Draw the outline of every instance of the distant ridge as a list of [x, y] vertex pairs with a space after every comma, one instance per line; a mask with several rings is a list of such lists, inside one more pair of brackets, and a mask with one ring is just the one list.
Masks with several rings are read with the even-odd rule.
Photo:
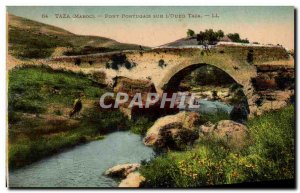
[[182, 38], [172, 42], [159, 46], [160, 47], [169, 47], [167, 46], [173, 47], [188, 46], [194, 46], [198, 45], [198, 41], [197, 41], [196, 37], [189, 37], [185, 38]]
[[[140, 45], [123, 43], [117, 41], [109, 38], [97, 36], [93, 36], [77, 35], [61, 28], [46, 24], [21, 17], [9, 13], [7, 14], [8, 20], [8, 53], [18, 58], [44, 58], [51, 57], [53, 54], [58, 55], [81, 55], [93, 53], [99, 53], [111, 51], [124, 50], [136, 50], [140, 49]], [[142, 49], [148, 49], [148, 47], [143, 46]]]

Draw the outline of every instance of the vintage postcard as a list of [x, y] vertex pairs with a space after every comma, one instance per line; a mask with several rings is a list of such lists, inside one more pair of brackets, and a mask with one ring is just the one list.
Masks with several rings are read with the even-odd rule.
[[157, 6], [114, 6], [7, 6], [7, 13], [7, 130], [7, 187], [12, 188], [188, 188], [246, 187], [295, 188], [295, 87], [294, 34], [295, 8], [286, 6], [265, 7]]

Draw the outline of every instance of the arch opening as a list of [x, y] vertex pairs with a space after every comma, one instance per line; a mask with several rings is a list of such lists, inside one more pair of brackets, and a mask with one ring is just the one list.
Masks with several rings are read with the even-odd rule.
[[182, 110], [194, 111], [198, 111], [201, 113], [223, 113], [227, 114], [229, 118], [239, 122], [244, 122], [247, 118], [250, 112], [247, 98], [243, 90], [243, 86], [236, 81], [232, 76], [223, 70], [213, 65], [204, 63], [200, 63], [198, 64], [194, 64], [184, 68], [176, 72], [167, 82], [162, 88], [163, 92], [172, 93], [178, 92], [179, 93], [184, 93], [189, 95], [193, 94], [196, 98], [196, 102], [201, 105], [199, 109], [184, 109]]

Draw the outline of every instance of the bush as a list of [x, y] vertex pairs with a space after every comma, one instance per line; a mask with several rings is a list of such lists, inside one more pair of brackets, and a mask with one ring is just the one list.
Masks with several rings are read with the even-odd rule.
[[119, 70], [119, 68], [124, 67], [129, 70], [137, 65], [134, 63], [129, 62], [125, 54], [116, 54], [112, 56], [111, 61], [111, 62], [106, 64], [106, 68], [111, 68], [115, 70]]
[[176, 184], [176, 178], [173, 177], [180, 176], [180, 175], [179, 171], [174, 161], [168, 157], [158, 157], [158, 158], [148, 163], [147, 163], [141, 167], [140, 171], [143, 176], [146, 177], [147, 180], [144, 186], [146, 187], [157, 188], [169, 188], [174, 187], [174, 184]]
[[226, 112], [219, 112], [215, 113], [205, 113], [201, 114], [200, 119], [200, 124], [203, 124], [207, 122], [210, 122], [214, 124], [218, 122], [218, 121], [225, 120], [229, 120], [230, 118], [229, 114]]
[[74, 64], [78, 66], [80, 66], [81, 62], [81, 60], [82, 59], [78, 58], [76, 59]]
[[189, 29], [188, 29], [187, 33], [187, 37], [192, 37], [196, 34], [195, 33], [193, 30]]
[[162, 68], [166, 67], [167, 65], [163, 59], [160, 59], [158, 63], [158, 66]]
[[224, 32], [221, 30], [216, 31], [216, 32], [212, 29], [206, 29], [204, 32], [202, 31], [199, 32], [199, 34], [197, 34], [197, 40], [199, 43], [200, 44], [204, 44], [206, 42], [210, 43], [208, 44], [213, 44], [221, 38], [224, 37]]
[[249, 40], [247, 39], [241, 39], [239, 34], [237, 33], [232, 33], [234, 34], [231, 33], [226, 35], [229, 37], [227, 38], [230, 38], [233, 42], [244, 43], [249, 43]]
[[130, 130], [134, 133], [136, 134], [145, 135], [147, 131], [153, 124], [153, 122], [148, 120], [148, 119], [144, 117], [139, 117], [141, 118], [136, 118], [138, 119], [134, 121], [132, 122], [131, 122], [130, 126]]
[[91, 76], [91, 79], [96, 82], [100, 84], [105, 84], [106, 74], [105, 72], [101, 71], [96, 71], [98, 72], [93, 72]]
[[274, 179], [281, 179], [294, 178], [295, 150], [295, 119], [294, 108], [292, 105], [281, 110], [275, 111], [268, 113], [263, 116], [255, 118], [249, 121], [248, 125], [251, 129], [250, 131], [251, 137], [254, 143], [249, 149], [249, 154], [255, 155], [260, 158], [255, 160], [260, 168], [257, 175], [261, 178]]
[[252, 145], [241, 150], [230, 150], [220, 142], [211, 138], [202, 138], [192, 150], [183, 152], [170, 152], [163, 156], [158, 157], [141, 166], [140, 172], [146, 178], [145, 187], [195, 187], [211, 185], [240, 183], [273, 180], [290, 179], [294, 179], [295, 153], [295, 126], [294, 107], [290, 106], [280, 110], [271, 112], [259, 117], [250, 120], [248, 124]]

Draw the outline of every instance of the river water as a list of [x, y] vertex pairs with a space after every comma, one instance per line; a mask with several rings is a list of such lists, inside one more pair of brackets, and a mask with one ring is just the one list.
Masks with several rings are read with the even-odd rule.
[[230, 114], [233, 108], [234, 107], [230, 105], [223, 102], [217, 101], [211, 101], [203, 99], [196, 99], [196, 104], [200, 106], [199, 108], [194, 108], [196, 109], [190, 108], [188, 108], [188, 106], [185, 108], [180, 109], [180, 110], [189, 111], [199, 112], [201, 114], [208, 114], [223, 113]]
[[[42, 160], [20, 169], [9, 172], [9, 186], [12, 187], [115, 187], [119, 184], [116, 180], [103, 175], [106, 170], [118, 164], [131, 163], [139, 163], [143, 160], [150, 160], [155, 154], [152, 148], [147, 147], [142, 143], [141, 136], [134, 134], [129, 131], [120, 131], [105, 136], [103, 140], [94, 141], [83, 145], [81, 145], [69, 150]], [[214, 113], [221, 112], [230, 113], [233, 107], [218, 101], [209, 101], [200, 99], [196, 102], [200, 105], [200, 109], [184, 109], [190, 111], [196, 111], [202, 113]]]
[[144, 146], [140, 136], [132, 133], [129, 131], [123, 131], [121, 132], [115, 132], [106, 136], [105, 139], [91, 142], [50, 157], [20, 169], [18, 169], [9, 173], [9, 186], [12, 187], [116, 187], [119, 183], [115, 180], [105, 176], [102, 174], [109, 168], [118, 164], [129, 163], [139, 163], [143, 160], [149, 160], [154, 156], [154, 152], [151, 148]]

